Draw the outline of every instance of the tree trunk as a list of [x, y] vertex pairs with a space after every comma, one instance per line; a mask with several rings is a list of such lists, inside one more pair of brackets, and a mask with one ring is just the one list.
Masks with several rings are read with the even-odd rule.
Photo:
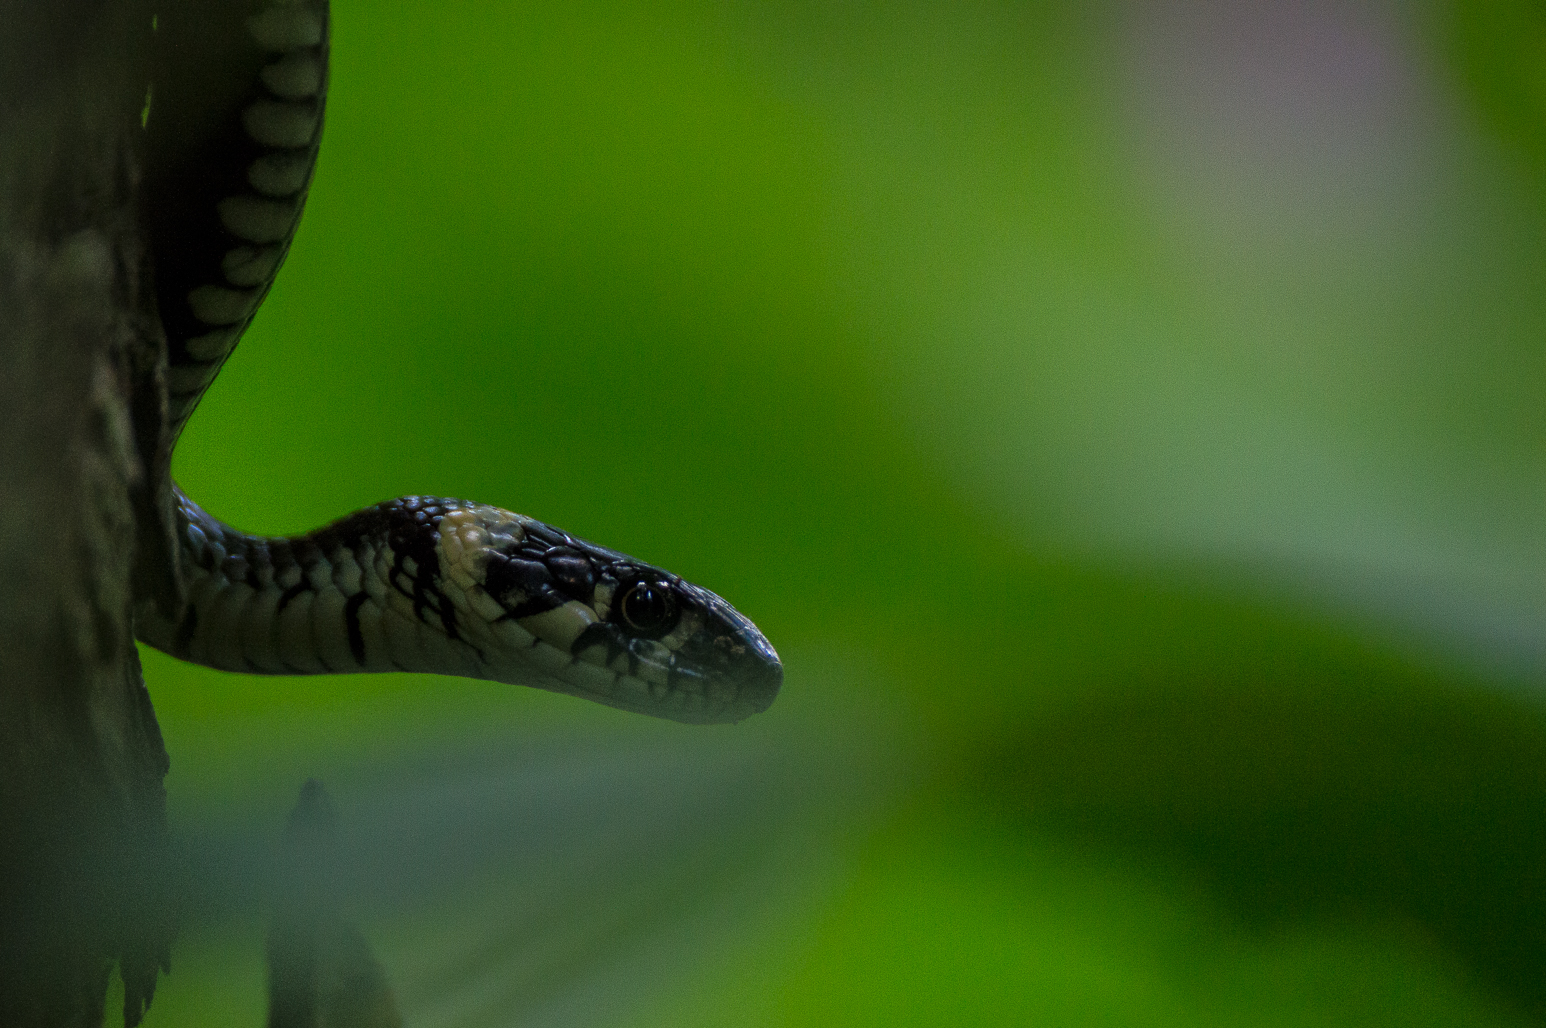
[[147, 275], [148, 261], [138, 213], [138, 135], [147, 82], [145, 54], [151, 13], [133, 0], [0, 0], [0, 1023], [9, 1026], [93, 1026], [101, 1023], [109, 972], [117, 961], [125, 984], [125, 1020], [136, 1024], [166, 963], [172, 920], [155, 882], [165, 863], [165, 752], [134, 648], [130, 606], [137, 533], [145, 530], [144, 512], [159, 441], [139, 438], [153, 419], [134, 417], [134, 404], [161, 403], [155, 383], [162, 344]]

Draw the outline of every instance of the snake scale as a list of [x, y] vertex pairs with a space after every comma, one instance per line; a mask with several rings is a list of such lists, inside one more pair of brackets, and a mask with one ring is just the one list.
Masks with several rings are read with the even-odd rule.
[[401, 670], [466, 676], [566, 692], [618, 708], [694, 723], [732, 722], [768, 708], [782, 684], [782, 663], [758, 629], [718, 596], [662, 570], [527, 517], [476, 502], [411, 496], [380, 503], [306, 535], [269, 539], [235, 530], [203, 511], [171, 481], [169, 456], [181, 431], [255, 313], [281, 266], [301, 215], [317, 155], [328, 83], [329, 15], [325, 0], [170, 0], [151, 21], [158, 58], [143, 117], [146, 158], [146, 217], [160, 318], [166, 335], [165, 400], [159, 407], [161, 469], [152, 488], [172, 540], [144, 561], [135, 615], [138, 638], [178, 658], [226, 671], [287, 675]]

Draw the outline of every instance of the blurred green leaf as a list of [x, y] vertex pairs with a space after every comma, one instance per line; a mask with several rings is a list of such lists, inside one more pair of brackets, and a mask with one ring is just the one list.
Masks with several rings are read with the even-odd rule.
[[[1355, 4], [1269, 5], [684, 3], [339, 4], [327, 136], [305, 223], [272, 296], [190, 426], [175, 471], [192, 496], [244, 529], [299, 532], [392, 494], [441, 493], [500, 503], [666, 565], [724, 594], [758, 621], [788, 660], [786, 692], [768, 714], [724, 732], [679, 730], [532, 690], [424, 676], [269, 679], [217, 674], [146, 653], [146, 671], [171, 753], [172, 808], [190, 839], [242, 840], [277, 829], [300, 781], [317, 774], [371, 816], [373, 920], [387, 962], [435, 1024], [495, 1024], [537, 1016], [651, 1024], [1539, 1024], [1546, 925], [1537, 865], [1546, 723], [1538, 706], [1542, 409], [1543, 222], [1440, 88], [1418, 74], [1391, 26]], [[1537, 7], [1457, 3], [1450, 21], [1400, 23], [1456, 61], [1492, 126], [1537, 165], [1545, 158]], [[263, 987], [252, 867], [189, 926], [147, 1024], [253, 1023]], [[656, 743], [683, 753], [804, 753], [791, 740], [824, 746], [748, 788], [680, 806], [627, 756]], [[1340, 88], [1382, 89], [1350, 131], [1288, 139], [1300, 100], [1341, 116], [1316, 76], [1270, 78], [1309, 54]], [[597, 774], [569, 822], [528, 818], [524, 790], [553, 780], [566, 744]], [[577, 829], [610, 826], [594, 796], [633, 797], [622, 849]], [[773, 838], [797, 851], [778, 874], [752, 875]], [[417, 893], [387, 856], [444, 877]], [[1228, 120], [1243, 80], [1261, 117]], [[1167, 40], [1187, 82], [1152, 52]], [[711, 760], [683, 776], [713, 785]]]
[[1526, 161], [1538, 181], [1546, 181], [1546, 9], [1536, 0], [1455, 0], [1447, 9], [1454, 59], [1465, 85], [1484, 115], [1487, 123], [1507, 145]]

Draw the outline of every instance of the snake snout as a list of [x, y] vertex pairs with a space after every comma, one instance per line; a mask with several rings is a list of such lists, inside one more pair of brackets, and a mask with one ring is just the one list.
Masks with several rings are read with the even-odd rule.
[[775, 650], [754, 624], [717, 596], [701, 588], [682, 583], [683, 592], [694, 600], [703, 617], [703, 626], [684, 642], [678, 655], [678, 665], [695, 669], [694, 676], [713, 685], [709, 689], [722, 699], [712, 705], [715, 711], [710, 719], [719, 722], [735, 722], [768, 709], [779, 693], [783, 679], [783, 666]]
[[743, 717], [767, 710], [777, 697], [783, 683], [783, 666], [775, 650], [762, 634], [752, 626], [741, 632], [737, 643], [741, 650], [730, 673], [738, 688], [738, 700], [736, 707]]

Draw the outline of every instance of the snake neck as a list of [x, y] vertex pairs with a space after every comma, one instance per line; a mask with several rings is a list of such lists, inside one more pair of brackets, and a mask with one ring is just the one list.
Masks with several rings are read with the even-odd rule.
[[144, 641], [178, 658], [221, 670], [263, 674], [315, 674], [397, 670], [477, 674], [475, 649], [462, 640], [461, 617], [444, 589], [438, 533], [406, 499], [367, 508], [316, 532], [294, 537], [266, 537], [238, 531], [213, 517], [176, 489], [184, 605], [169, 616], [146, 602], [138, 611], [137, 632]]

